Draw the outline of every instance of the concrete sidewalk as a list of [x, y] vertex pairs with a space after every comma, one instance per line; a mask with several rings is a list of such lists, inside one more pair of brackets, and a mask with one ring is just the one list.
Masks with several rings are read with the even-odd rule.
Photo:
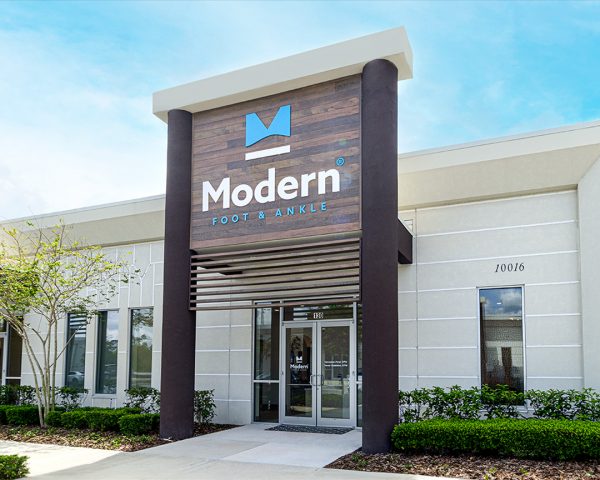
[[[30, 456], [31, 476], [41, 479], [100, 479], [104, 480], [129, 479], [169, 479], [228, 480], [236, 477], [246, 480], [284, 479], [293, 480], [320, 479], [386, 479], [405, 480], [434, 478], [411, 475], [372, 473], [326, 469], [321, 468], [340, 456], [353, 451], [360, 446], [361, 433], [355, 431], [342, 435], [264, 431], [269, 425], [253, 424], [131, 453], [84, 449], [10, 442], [23, 449], [9, 453], [22, 453]], [[47, 467], [54, 449], [64, 450], [61, 456], [57, 456], [53, 471]], [[46, 465], [45, 470], [39, 466]]]
[[22, 442], [6, 441], [0, 441], [0, 454], [5, 455], [10, 455], [14, 454], [25, 455], [29, 457], [28, 464], [30, 472], [30, 476], [35, 476], [54, 472], [58, 470], [94, 463], [99, 461], [119, 454], [118, 451], [63, 446], [48, 444], [39, 444]]

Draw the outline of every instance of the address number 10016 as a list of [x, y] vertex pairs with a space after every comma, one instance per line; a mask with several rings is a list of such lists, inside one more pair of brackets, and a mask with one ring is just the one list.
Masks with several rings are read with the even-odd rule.
[[525, 266], [524, 263], [514, 262], [516, 263], [507, 263], [497, 264], [496, 266], [495, 273], [514, 272], [521, 272], [525, 270]]

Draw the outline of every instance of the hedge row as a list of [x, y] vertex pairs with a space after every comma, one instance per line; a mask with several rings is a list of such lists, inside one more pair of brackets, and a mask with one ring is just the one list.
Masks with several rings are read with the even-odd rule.
[[14, 425], [32, 425], [39, 424], [39, 418], [38, 407], [33, 405], [25, 405], [21, 406], [9, 405], [0, 405], [0, 424], [7, 425], [5, 424]]
[[[127, 435], [138, 435], [150, 433], [158, 430], [160, 414], [141, 414], [139, 408], [126, 407], [115, 409], [85, 407], [79, 409], [68, 411], [55, 410], [48, 413], [46, 420], [47, 425], [53, 427], [62, 427], [70, 429], [89, 429], [97, 431], [118, 431]], [[38, 406], [24, 406], [0, 405], [0, 424], [17, 425], [39, 425]]]
[[482, 418], [516, 418], [524, 416], [531, 416], [542, 419], [564, 419], [600, 421], [600, 393], [591, 389], [575, 390], [529, 390], [524, 393], [512, 390], [507, 385], [488, 386], [484, 385], [480, 388], [475, 387], [466, 389], [456, 386], [446, 389], [439, 387], [417, 389], [399, 393], [400, 421], [411, 422], [432, 419], [467, 419], [474, 420]]
[[600, 424], [596, 422], [571, 420], [507, 419], [494, 419], [490, 420], [427, 420], [415, 423], [403, 423], [395, 427], [392, 434], [392, 444], [396, 450], [406, 452], [419, 452], [451, 454], [475, 454], [537, 459], [575, 460], [580, 459], [600, 459]]
[[84, 408], [66, 412], [61, 412], [55, 411], [48, 414], [46, 421], [49, 426], [62, 427], [71, 429], [75, 428], [82, 429], [87, 428], [98, 431], [119, 431], [126, 435], [138, 435], [147, 434], [158, 430], [160, 414], [142, 414], [138, 408], [125, 407], [117, 409], [104, 409]]

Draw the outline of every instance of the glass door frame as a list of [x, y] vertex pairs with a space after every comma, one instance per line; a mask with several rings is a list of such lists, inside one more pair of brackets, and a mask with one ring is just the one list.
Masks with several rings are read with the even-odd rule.
[[[315, 347], [317, 343], [316, 336], [315, 322], [311, 321], [296, 321], [294, 322], [282, 322], [282, 326], [280, 329], [280, 400], [279, 404], [280, 408], [279, 418], [280, 423], [298, 425], [308, 425], [312, 426], [316, 425], [317, 398], [315, 374], [317, 355]], [[310, 328], [312, 333], [312, 342], [310, 363], [311, 367], [310, 376], [312, 413], [310, 417], [306, 417], [286, 416], [286, 410], [287, 406], [286, 402], [287, 390], [288, 387], [286, 377], [287, 371], [289, 367], [286, 336], [287, 330], [294, 328]]]
[[[317, 385], [316, 400], [316, 413], [318, 426], [334, 427], [356, 427], [356, 333], [356, 323], [352, 320], [327, 320], [314, 322], [317, 330], [317, 359], [316, 368], [317, 372], [315, 376]], [[323, 328], [330, 327], [347, 327], [349, 332], [349, 418], [334, 418], [322, 417], [323, 374], [322, 367], [323, 362], [321, 357], [323, 350], [322, 334]]]
[[[353, 318], [323, 320], [291, 321], [283, 321], [284, 308], [281, 309], [280, 348], [280, 364], [279, 419], [280, 423], [295, 425], [356, 427], [357, 418], [356, 391], [357, 379], [356, 310], [356, 304], [353, 305]], [[321, 414], [321, 385], [322, 379], [321, 364], [322, 344], [321, 340], [322, 334], [321, 327], [348, 326], [350, 342], [349, 348], [350, 370], [350, 403], [349, 408], [350, 414], [348, 419], [323, 418]], [[286, 377], [288, 366], [288, 354], [286, 342], [286, 333], [288, 328], [312, 328], [312, 340], [310, 381], [312, 386], [312, 415], [308, 417], [295, 417], [286, 415], [286, 394], [287, 390]]]

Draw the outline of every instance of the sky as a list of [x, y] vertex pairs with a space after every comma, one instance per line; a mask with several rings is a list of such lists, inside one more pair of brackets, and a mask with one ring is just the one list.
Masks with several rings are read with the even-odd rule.
[[207, 2], [145, 1], [9, 2], [0, 0], [0, 221], [164, 193], [166, 173], [166, 125], [152, 114], [152, 92], [176, 85], [394, 27], [405, 26], [414, 52], [414, 79], [399, 83], [399, 152], [407, 152], [600, 119], [600, 2], [426, 2], [349, 2], [335, 1]]

